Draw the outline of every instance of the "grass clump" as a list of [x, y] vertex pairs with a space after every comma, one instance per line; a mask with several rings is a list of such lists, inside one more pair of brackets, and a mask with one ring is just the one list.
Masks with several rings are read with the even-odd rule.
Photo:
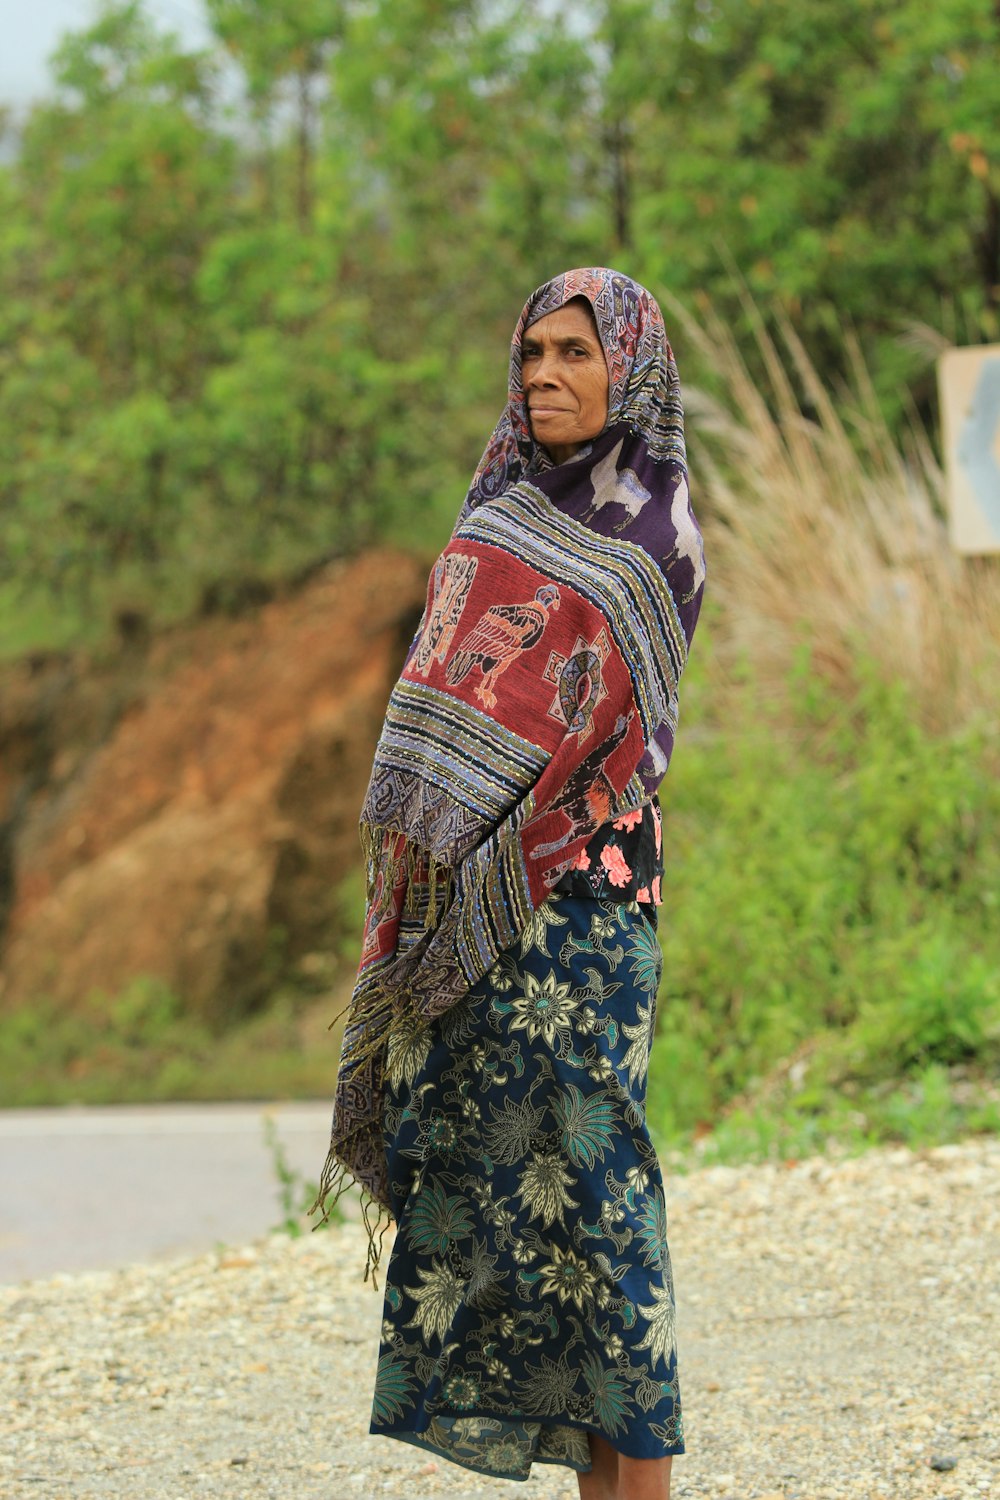
[[[665, 968], [650, 1086], [650, 1120], [664, 1138], [691, 1138], [714, 1131], [754, 1152], [771, 1151], [782, 1139], [793, 1156], [820, 1140], [939, 1139], [966, 1129], [995, 1128], [990, 1081], [1000, 1068], [1000, 971], [996, 904], [1000, 883], [1000, 784], [994, 772], [1000, 741], [968, 729], [940, 742], [902, 731], [894, 693], [879, 692], [853, 717], [850, 741], [831, 739], [826, 725], [797, 738], [764, 721], [690, 733], [673, 769], [666, 817], [668, 872], [661, 921]], [[945, 1086], [952, 1090], [948, 1109], [940, 1104]]]
[[272, 1171], [277, 1184], [281, 1215], [279, 1222], [271, 1227], [293, 1238], [299, 1238], [305, 1233], [344, 1223], [346, 1218], [340, 1198], [332, 1202], [322, 1218], [315, 1219], [311, 1211], [317, 1200], [319, 1189], [318, 1181], [310, 1180], [290, 1163], [274, 1121], [269, 1115], [263, 1122], [264, 1144], [271, 1160]]
[[180, 998], [158, 979], [141, 975], [114, 998], [94, 992], [77, 1010], [68, 1013], [43, 998], [31, 1006], [7, 1013], [0, 1028], [0, 1094], [6, 1107], [53, 1105], [326, 1097], [332, 1093], [336, 1069], [337, 1039], [325, 1029], [336, 1009], [329, 998], [306, 1003], [288, 990], [278, 995], [265, 1010], [220, 1033], [185, 1012]]

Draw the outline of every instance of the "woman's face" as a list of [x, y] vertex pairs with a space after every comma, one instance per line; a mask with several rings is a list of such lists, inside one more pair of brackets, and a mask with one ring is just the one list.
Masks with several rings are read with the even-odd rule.
[[533, 438], [546, 448], [556, 463], [562, 463], [603, 430], [607, 422], [609, 381], [607, 365], [591, 311], [584, 303], [574, 300], [531, 325], [522, 338], [522, 382]]

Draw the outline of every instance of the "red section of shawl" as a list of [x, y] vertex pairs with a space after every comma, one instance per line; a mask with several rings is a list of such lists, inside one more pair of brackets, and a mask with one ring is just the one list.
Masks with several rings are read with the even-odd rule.
[[[574, 653], [601, 638], [602, 674], [605, 685], [584, 737], [600, 743], [615, 714], [602, 708], [608, 695], [619, 702], [632, 694], [627, 668], [612, 640], [603, 614], [577, 591], [500, 550], [466, 540], [448, 547], [441, 557], [479, 564], [460, 606], [457, 620], [438, 620], [434, 649], [421, 652], [418, 640], [401, 675], [407, 680], [441, 690], [552, 755], [567, 738], [575, 739], [560, 708], [558, 670]], [[431, 634], [441, 592], [435, 569], [428, 586], [425, 637]], [[549, 776], [548, 785], [560, 785]]]
[[563, 592], [541, 573], [507, 554], [474, 543], [447, 548], [442, 559], [455, 563], [458, 580], [471, 578], [467, 585], [441, 586], [440, 562], [429, 583], [424, 636], [409, 657], [402, 677], [438, 690], [550, 752], [560, 742], [560, 726], [542, 713], [539, 683], [555, 639]]
[[[580, 749], [575, 745], [576, 735], [566, 735], [534, 788], [537, 802], [543, 806], [553, 797], [556, 803], [528, 823], [521, 836], [532, 900], [536, 906], [546, 899], [554, 883], [586, 846], [596, 827], [606, 822], [615, 810], [611, 800], [621, 798], [644, 747], [638, 712], [631, 708], [617, 744], [594, 766], [579, 761]], [[631, 687], [627, 669], [614, 647], [604, 663], [610, 694], [594, 708], [592, 741], [595, 747], [605, 746], [614, 733], [619, 717], [613, 705], [631, 700]], [[548, 854], [539, 853], [555, 843], [559, 849]]]
[[[609, 819], [643, 752], [643, 736], [629, 672], [603, 613], [578, 591], [501, 550], [465, 539], [446, 548], [429, 581], [424, 628], [408, 657], [402, 678], [445, 694], [544, 751], [550, 759], [534, 789], [535, 804], [545, 809], [522, 829], [521, 844], [532, 904], [540, 905], [601, 824]], [[361, 962], [362, 970], [394, 952], [408, 880], [401, 876], [381, 917], [369, 911]], [[585, 677], [576, 683], [577, 697], [568, 696], [562, 679], [567, 664], [582, 655], [599, 660], [598, 681]], [[575, 702], [582, 720], [575, 729], [570, 717]], [[411, 878], [420, 882], [426, 873], [418, 867]], [[391, 844], [401, 836], [385, 834]]]

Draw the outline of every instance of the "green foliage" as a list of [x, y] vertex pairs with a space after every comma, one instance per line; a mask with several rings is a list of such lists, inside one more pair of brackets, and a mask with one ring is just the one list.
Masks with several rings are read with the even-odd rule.
[[270, 1156], [273, 1173], [277, 1182], [282, 1215], [280, 1222], [272, 1228], [297, 1239], [308, 1229], [322, 1229], [345, 1220], [339, 1201], [332, 1204], [329, 1214], [314, 1224], [308, 1216], [318, 1194], [318, 1184], [309, 1182], [297, 1169], [291, 1166], [273, 1118], [269, 1115], [264, 1117], [263, 1126], [264, 1142]]
[[219, 1035], [184, 1012], [180, 999], [157, 979], [139, 977], [115, 997], [95, 992], [76, 1011], [68, 1012], [40, 997], [29, 1007], [5, 1013], [0, 1028], [0, 1096], [8, 1107], [84, 1103], [324, 1097], [330, 1093], [336, 1069], [336, 1041], [324, 1029], [337, 1006], [328, 998], [316, 1005], [316, 1021], [288, 991], [276, 993], [267, 1010]]
[[670, 7], [646, 7], [659, 15], [658, 54], [670, 61], [650, 71], [639, 51], [633, 53], [631, 112], [636, 134], [636, 251], [653, 281], [681, 293], [708, 290], [740, 327], [744, 319], [722, 248], [762, 302], [776, 297], [794, 314], [819, 369], [842, 373], [844, 325], [861, 333], [883, 399], [895, 415], [908, 379], [923, 405], [932, 399], [931, 371], [896, 338], [909, 323], [921, 321], [967, 341], [1000, 338], [1000, 133], [995, 96], [1000, 17], [990, 0], [944, 0], [930, 10], [916, 0], [819, 0], [815, 3], [680, 0]]
[[804, 1106], [798, 1098], [764, 1099], [728, 1108], [711, 1132], [692, 1143], [690, 1133], [663, 1139], [675, 1165], [682, 1167], [766, 1160], [795, 1160], [829, 1151], [856, 1153], [878, 1143], [897, 1142], [912, 1149], [930, 1148], [971, 1134], [1000, 1132], [1000, 1102], [995, 1085], [987, 1077], [967, 1078], [934, 1062], [915, 1075], [898, 1082], [887, 1079], [879, 1086], [859, 1091], [849, 1097], [832, 1090]]
[[[971, 1120], [990, 1107], [989, 1092], [974, 1089], [965, 1103], [942, 1105], [950, 1070], [964, 1068], [985, 1086], [1000, 1064], [1000, 838], [1000, 740], [991, 724], [932, 739], [919, 731], [901, 688], [882, 685], [872, 676], [854, 701], [834, 712], [813, 680], [803, 676], [797, 722], [790, 730], [768, 712], [748, 674], [724, 725], [688, 722], [664, 791], [667, 867], [662, 931], [665, 965], [651, 1082], [650, 1119], [667, 1140], [714, 1130], [757, 1150], [779, 1135], [792, 1155], [823, 1136], [932, 1138], [932, 1120]], [[708, 652], [693, 663], [690, 700], [697, 709]], [[897, 1094], [885, 1098], [885, 1085], [899, 1079]], [[728, 1108], [740, 1097], [750, 1102], [731, 1115]]]
[[[158, 31], [138, 0], [108, 0], [94, 24], [66, 38], [53, 60], [55, 97], [30, 112], [0, 183], [0, 588], [88, 615], [114, 612], [107, 580], [128, 578], [154, 618], [169, 617], [221, 577], [288, 571], [386, 532], [428, 547], [445, 534], [503, 396], [506, 338], [525, 291], [565, 265], [614, 260], [660, 289], [697, 299], [708, 292], [735, 329], [747, 331], [733, 268], [761, 300], [791, 312], [817, 365], [832, 379], [843, 367], [845, 325], [858, 331], [888, 409], [904, 410], [907, 380], [923, 410], [933, 398], [927, 359], [897, 337], [914, 321], [966, 339], [1000, 337], [1000, 152], [994, 84], [1000, 23], [989, 0], [945, 0], [930, 10], [913, 0], [826, 0], [817, 4], [620, 0], [538, 6], [530, 0], [208, 1], [217, 45], [197, 54]], [[240, 106], [222, 103], [222, 58], [243, 82]], [[683, 349], [685, 375], [709, 374]]]

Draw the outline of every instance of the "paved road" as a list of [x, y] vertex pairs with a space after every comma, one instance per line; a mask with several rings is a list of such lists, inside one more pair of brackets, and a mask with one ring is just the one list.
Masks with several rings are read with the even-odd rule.
[[107, 1268], [209, 1249], [219, 1243], [240, 1244], [279, 1224], [283, 1217], [272, 1155], [264, 1140], [264, 1120], [272, 1118], [289, 1164], [313, 1183], [319, 1175], [329, 1133], [330, 1105], [323, 1103], [129, 1106], [0, 1111], [0, 1284], [78, 1270]]

